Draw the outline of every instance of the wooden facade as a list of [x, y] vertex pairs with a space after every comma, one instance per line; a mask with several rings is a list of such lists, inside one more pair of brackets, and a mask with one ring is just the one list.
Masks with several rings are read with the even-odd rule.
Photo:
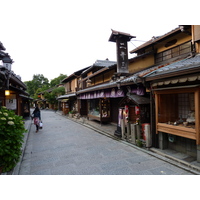
[[[154, 38], [132, 51], [130, 53], [137, 53], [137, 56], [131, 60], [131, 64], [129, 66], [131, 71], [137, 73], [135, 80], [145, 84], [151, 95], [151, 131], [154, 146], [160, 148], [171, 148], [197, 157], [197, 161], [200, 161], [198, 147], [200, 143], [199, 139], [200, 129], [199, 131], [200, 117], [200, 98], [199, 94], [200, 90], [199, 67], [200, 67], [199, 44], [200, 39], [198, 30], [200, 30], [198, 25], [187, 25], [185, 26], [180, 26], [162, 36]], [[161, 137], [162, 141], [158, 139], [160, 134], [165, 134], [165, 137]], [[176, 142], [170, 139], [172, 136], [176, 138]], [[191, 146], [190, 150], [187, 149]]]
[[[89, 68], [83, 73], [81, 74], [81, 78], [80, 82], [82, 83], [82, 90], [77, 91], [79, 101], [82, 102], [87, 102], [87, 111], [86, 113], [83, 109], [80, 110], [86, 114], [87, 113], [87, 114], [88, 119], [93, 119], [102, 122], [106, 122], [115, 121], [112, 116], [110, 111], [111, 107], [111, 99], [107, 96], [106, 98], [106, 91], [111, 92], [110, 88], [108, 85], [112, 79], [112, 78], [116, 71], [116, 62], [111, 61], [107, 60], [98, 60]], [[116, 87], [116, 83], [115, 86], [113, 87]], [[113, 105], [112, 108], [113, 110]]]
[[[3, 65], [0, 65], [0, 106], [5, 106], [9, 109], [14, 111], [15, 113], [16, 114], [25, 117], [29, 117], [30, 113], [30, 99], [29, 95], [26, 91], [26, 86], [21, 80], [20, 76], [16, 75], [11, 69], [12, 60], [10, 59], [11, 61], [8, 66], [3, 63]], [[0, 60], [3, 60], [6, 56], [6, 58], [10, 58], [10, 56], [6, 53], [2, 51], [6, 50], [0, 47]], [[5, 91], [9, 91], [6, 95]], [[2, 43], [0, 43], [1, 47]]]
[[[144, 117], [139, 116], [140, 119], [145, 118], [144, 123], [150, 123], [152, 140], [152, 146], [159, 148], [158, 135], [164, 133], [186, 139], [185, 147], [188, 140], [192, 140], [191, 145], [194, 141], [198, 147], [200, 141], [199, 112], [200, 102], [199, 98], [200, 72], [199, 68], [200, 64], [200, 60], [198, 56], [200, 52], [200, 47], [199, 26], [186, 25], [180, 26], [162, 36], [154, 37], [147, 42], [129, 52], [136, 54], [133, 58], [129, 59], [128, 72], [123, 77], [117, 72], [117, 64], [109, 66], [102, 65], [98, 62], [84, 70], [78, 76], [74, 76], [75, 84], [69, 78], [66, 82], [67, 91], [63, 99], [66, 98], [70, 100], [70, 92], [74, 93], [77, 100], [77, 111], [82, 115], [86, 115], [92, 119], [103, 121], [102, 115], [103, 113], [101, 101], [110, 101], [108, 108], [110, 117], [107, 120], [118, 123], [118, 110], [120, 107], [120, 103], [123, 98], [128, 98], [128, 94], [145, 97], [149, 100], [149, 104], [143, 105], [134, 101], [129, 99], [129, 117], [134, 124], [138, 117], [134, 114], [136, 105], [140, 107]], [[146, 89], [144, 93], [136, 93], [137, 86], [142, 86]], [[113, 90], [116, 94], [123, 90], [123, 94], [121, 97], [108, 95]], [[190, 112], [195, 120], [190, 122], [187, 116]], [[94, 109], [90, 113], [91, 104], [96, 105], [96, 109]], [[193, 109], [189, 110], [189, 104], [193, 105]], [[76, 89], [72, 91], [71, 86]], [[170, 144], [169, 147], [177, 144]], [[145, 117], [149, 114], [149, 118]]]
[[[156, 115], [156, 133], [163, 132], [183, 137], [191, 139], [196, 140], [196, 144], [199, 145], [199, 134], [200, 132], [199, 127], [200, 121], [199, 117], [200, 112], [199, 108], [200, 104], [199, 97], [200, 88], [198, 85], [197, 87], [185, 88], [184, 87], [176, 89], [171, 88], [173, 89], [155, 91], [155, 95]], [[170, 95], [177, 96], [178, 93], [179, 94], [189, 94], [193, 95], [194, 102], [188, 102], [194, 106], [189, 105], [194, 108], [189, 108], [191, 111], [195, 113], [195, 121], [190, 124], [189, 122], [187, 125], [187, 118], [185, 118], [181, 117], [182, 119], [183, 121], [179, 123], [180, 120], [180, 116], [178, 114], [180, 111], [180, 105], [177, 105], [180, 103], [177, 98], [173, 99]], [[162, 99], [162, 95], [168, 96], [167, 100], [164, 96]], [[163, 112], [163, 117], [161, 117], [161, 116]], [[184, 108], [182, 109], [186, 109], [188, 108]]]

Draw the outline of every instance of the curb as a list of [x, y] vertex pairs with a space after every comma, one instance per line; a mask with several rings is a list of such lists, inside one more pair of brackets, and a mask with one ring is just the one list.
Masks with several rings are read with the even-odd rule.
[[23, 159], [26, 147], [26, 144], [29, 136], [30, 130], [32, 124], [32, 120], [30, 118], [29, 121], [26, 127], [25, 127], [28, 131], [27, 130], [27, 135], [25, 132], [24, 142], [22, 146], [22, 153], [20, 157], [20, 159], [16, 166], [15, 167], [12, 172], [12, 175], [19, 175], [19, 173], [21, 165], [22, 159]]

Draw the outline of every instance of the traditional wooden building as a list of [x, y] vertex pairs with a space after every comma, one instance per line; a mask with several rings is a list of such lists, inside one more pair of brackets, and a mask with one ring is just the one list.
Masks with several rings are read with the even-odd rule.
[[81, 74], [81, 79], [79, 83], [81, 89], [77, 91], [77, 96], [79, 103], [79, 110], [81, 115], [85, 115], [90, 119], [94, 119], [101, 122], [105, 122], [116, 121], [114, 113], [116, 113], [114, 107], [118, 102], [117, 98], [120, 98], [124, 96], [123, 91], [117, 88], [117, 83], [113, 79], [113, 77], [116, 72], [116, 62], [107, 60], [98, 60], [91, 66]]
[[1, 65], [0, 63], [0, 106], [5, 106], [9, 109], [15, 111], [16, 114], [24, 117], [28, 117], [30, 114], [30, 99], [29, 95], [26, 91], [26, 85], [21, 81], [21, 77], [17, 75], [12, 71], [11, 70], [11, 66], [13, 62], [13, 60], [11, 59], [9, 54], [4, 52], [6, 50], [2, 43], [0, 43], [0, 59], [2, 63]]
[[59, 108], [63, 113], [65, 115], [71, 113], [77, 113], [79, 112], [79, 108], [77, 98], [76, 93], [79, 89], [80, 76], [82, 72], [88, 69], [88, 67], [87, 67], [85, 68], [84, 68], [75, 72], [61, 81], [65, 88], [65, 94], [60, 96], [57, 98], [59, 102]]
[[131, 51], [131, 53], [136, 53], [136, 56], [130, 60], [129, 71], [134, 73], [134, 75], [121, 81], [121, 84], [134, 82], [138, 84], [142, 83], [147, 89], [150, 95], [150, 99], [152, 146], [163, 149], [172, 149], [186, 154], [189, 156], [196, 157], [197, 161], [200, 161], [200, 130], [199, 126], [200, 101], [199, 97], [200, 85], [200, 80], [199, 76], [200, 70], [200, 48], [199, 44], [200, 38], [200, 26], [186, 25], [181, 25], [175, 29], [159, 37], [154, 37], [150, 40], [142, 45]]

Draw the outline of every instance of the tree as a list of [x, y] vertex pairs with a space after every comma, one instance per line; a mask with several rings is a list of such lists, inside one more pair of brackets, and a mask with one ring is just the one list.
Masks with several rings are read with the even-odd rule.
[[61, 74], [56, 78], [52, 79], [50, 82], [50, 86], [51, 88], [59, 84], [60, 84], [61, 81], [67, 77], [67, 75]]
[[40, 90], [42, 91], [47, 90], [49, 87], [50, 86], [48, 78], [45, 78], [44, 75], [40, 74], [36, 74], [38, 75], [33, 75], [33, 77], [32, 81], [26, 81], [25, 83], [27, 86], [27, 91], [30, 95], [30, 96], [34, 98], [34, 96], [37, 92], [38, 88], [42, 89]]
[[48, 79], [43, 76], [45, 75], [39, 74], [35, 75], [33, 75], [33, 79], [30, 81], [26, 81], [25, 83], [27, 87], [27, 91], [33, 99], [38, 99], [38, 93], [43, 92], [51, 88], [53, 88], [52, 92], [51, 93], [45, 92], [45, 98], [48, 99], [49, 102], [53, 104], [53, 103], [57, 103], [56, 102], [55, 96], [59, 96], [60, 95], [65, 94], [65, 90], [64, 87], [61, 87], [55, 88], [58, 84], [60, 84], [61, 81], [67, 77], [67, 75], [61, 74], [56, 78], [52, 79], [50, 83]]
[[65, 88], [63, 87], [56, 87], [58, 88], [54, 88], [51, 92], [47, 92], [47, 90], [44, 94], [44, 96], [47, 101], [52, 104], [56, 104], [57, 102], [56, 98], [61, 95], [64, 95], [65, 93]]

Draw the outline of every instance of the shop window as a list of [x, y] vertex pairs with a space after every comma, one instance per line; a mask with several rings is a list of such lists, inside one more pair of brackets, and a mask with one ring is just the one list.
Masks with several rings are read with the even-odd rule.
[[158, 97], [158, 123], [162, 123], [179, 126], [182, 126], [190, 128], [195, 128], [195, 124], [194, 105], [194, 93], [177, 93], [173, 94], [160, 94]]
[[110, 117], [110, 100], [108, 99], [93, 99], [88, 101], [88, 117], [91, 118], [96, 119], [94, 120], [105, 121], [109, 121]]
[[95, 116], [100, 117], [100, 112], [99, 103], [99, 99], [93, 99], [95, 100], [91, 100], [89, 101], [88, 110], [88, 114]]
[[102, 115], [103, 119], [105, 117], [110, 117], [110, 103], [109, 99], [102, 99], [101, 102]]

